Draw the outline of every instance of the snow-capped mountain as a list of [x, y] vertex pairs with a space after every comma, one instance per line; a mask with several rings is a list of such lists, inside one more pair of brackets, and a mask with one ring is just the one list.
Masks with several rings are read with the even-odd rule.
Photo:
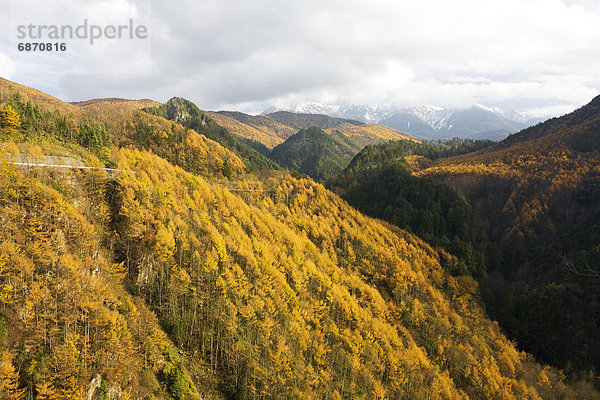
[[479, 139], [501, 140], [509, 135], [542, 121], [541, 120], [521, 112], [507, 111], [497, 108], [491, 108], [479, 105], [464, 109], [453, 109], [431, 106], [415, 107], [398, 111], [388, 118], [378, 121], [382, 124], [411, 134], [422, 139], [445, 139], [455, 137]]
[[434, 106], [418, 106], [405, 110], [404, 110], [416, 116], [425, 122], [431, 127], [435, 130], [439, 130], [447, 126], [447, 122], [452, 114], [452, 110], [449, 110], [442, 107]]
[[334, 105], [328, 105], [319, 103], [311, 102], [306, 102], [304, 103], [296, 104], [286, 107], [279, 107], [273, 106], [266, 109], [262, 114], [270, 114], [276, 112], [283, 111], [296, 113], [301, 114], [320, 114], [332, 116], [337, 116], [339, 113], [340, 106]]
[[321, 114], [339, 118], [361, 121], [367, 123], [375, 123], [394, 114], [396, 110], [390, 105], [328, 105], [320, 103], [309, 102], [296, 104], [285, 107], [272, 106], [263, 111], [262, 114], [270, 114], [281, 111], [305, 114]]
[[341, 106], [338, 110], [337, 116], [343, 118], [361, 121], [368, 123], [376, 123], [381, 120], [390, 117], [396, 110], [389, 104], [385, 104], [383, 105], [351, 105]]
[[319, 103], [310, 102], [283, 108], [271, 107], [262, 114], [266, 114], [278, 111], [285, 111], [310, 114], [323, 114], [335, 117], [356, 120], [368, 123], [379, 123], [410, 134], [421, 139], [442, 139], [456, 137], [479, 139], [501, 140], [510, 134], [514, 133], [544, 120], [532, 115], [518, 111], [510, 111], [499, 108], [493, 108], [478, 104], [466, 109], [447, 108], [429, 105], [419, 106], [408, 108], [396, 108], [389, 104], [379, 105], [327, 105]]

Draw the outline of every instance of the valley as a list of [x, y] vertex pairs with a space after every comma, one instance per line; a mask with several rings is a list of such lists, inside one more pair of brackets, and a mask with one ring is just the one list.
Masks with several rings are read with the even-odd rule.
[[[177, 97], [164, 104], [146, 100], [104, 99], [72, 104], [1, 78], [0, 189], [0, 395], [5, 398], [74, 399], [119, 392], [118, 398], [142, 399], [367, 398], [413, 399], [440, 398], [598, 398], [591, 325], [577, 325], [583, 347], [568, 369], [561, 358], [541, 351], [508, 326], [504, 314], [544, 335], [552, 334], [511, 308], [490, 307], [500, 278], [519, 283], [509, 271], [523, 270], [544, 289], [538, 303], [551, 296], [572, 313], [586, 292], [593, 299], [593, 281], [578, 282], [569, 271], [554, 267], [564, 280], [541, 274], [529, 251], [540, 249], [540, 258], [555, 248], [581, 273], [583, 265], [595, 266], [598, 150], [589, 150], [597, 138], [595, 102], [565, 120], [554, 120], [496, 144], [466, 140], [435, 144], [422, 142], [395, 130], [345, 121], [294, 122], [296, 115], [269, 121], [278, 134], [243, 116], [220, 126], [219, 117]], [[77, 171], [21, 168], [3, 161], [18, 153], [36, 157], [69, 157], [96, 169]], [[326, 155], [310, 162], [331, 175], [301, 170], [302, 163], [269, 156], [281, 145], [291, 145], [287, 155]], [[521, 239], [538, 247], [517, 247], [514, 240]], [[101, 168], [116, 168], [117, 175], [106, 175]], [[582, 308], [583, 322], [595, 321]], [[539, 292], [514, 292], [529, 298]]]

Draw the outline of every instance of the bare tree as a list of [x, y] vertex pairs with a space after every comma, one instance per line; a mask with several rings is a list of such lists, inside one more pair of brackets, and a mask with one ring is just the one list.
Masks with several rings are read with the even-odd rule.
[[584, 267], [575, 266], [575, 264], [565, 256], [563, 255], [561, 258], [565, 266], [573, 273], [577, 275], [582, 276], [600, 278], [600, 272], [593, 269], [586, 263]]

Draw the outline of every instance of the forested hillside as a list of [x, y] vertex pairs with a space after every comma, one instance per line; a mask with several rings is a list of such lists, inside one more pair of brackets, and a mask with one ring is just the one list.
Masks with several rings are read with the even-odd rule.
[[485, 288], [487, 310], [520, 346], [542, 359], [570, 372], [597, 371], [600, 367], [599, 327], [600, 251], [599, 223], [600, 203], [600, 97], [596, 97], [591, 103], [568, 115], [550, 120], [511, 136], [504, 141], [485, 150], [452, 158], [442, 159], [417, 174], [449, 184], [466, 196], [479, 212], [489, 223], [488, 235], [499, 247], [489, 268], [490, 276]]
[[270, 149], [283, 142], [291, 136], [297, 133], [298, 129], [281, 123], [265, 115], [259, 115], [255, 116], [237, 112], [220, 111], [207, 113], [220, 125], [226, 128], [233, 134], [239, 137], [261, 143]]
[[298, 130], [313, 126], [322, 129], [342, 129], [348, 124], [356, 126], [363, 125], [364, 123], [357, 121], [332, 117], [326, 115], [316, 114], [306, 114], [283, 111], [278, 111], [273, 113], [267, 114], [268, 117], [278, 122], [292, 127]]
[[384, 141], [405, 139], [416, 140], [412, 136], [397, 130], [378, 124], [366, 124], [354, 121], [330, 117], [325, 115], [299, 114], [287, 112], [280, 112], [253, 116], [239, 112], [221, 111], [217, 113], [213, 112], [208, 114], [217, 122], [238, 137], [260, 143], [271, 149], [282, 143], [300, 130], [315, 127], [321, 129], [330, 134], [341, 134], [347, 137], [360, 148], [370, 144], [378, 143]]
[[360, 151], [360, 147], [349, 138], [339, 133], [328, 134], [316, 127], [302, 129], [296, 134], [274, 148], [270, 153], [270, 157], [283, 167], [308, 175], [317, 181], [321, 181], [342, 170], [350, 161], [354, 155]]
[[156, 107], [144, 108], [144, 111], [173, 121], [197, 132], [219, 143], [230, 150], [241, 158], [244, 162], [248, 170], [253, 171], [265, 169], [277, 169], [278, 165], [243, 141], [233, 135], [226, 129], [217, 124], [211, 117], [204, 113], [194, 104], [187, 100], [175, 97], [169, 100], [166, 104]]
[[[25, 93], [7, 89], [1, 100], [0, 215], [0, 397], [12, 399], [79, 398], [272, 399], [569, 398], [600, 398], [588, 380], [566, 382], [562, 372], [535, 362], [504, 337], [497, 324], [487, 319], [479, 301], [477, 281], [467, 275], [451, 276], [444, 267], [461, 262], [445, 251], [434, 249], [417, 237], [397, 227], [362, 215], [333, 193], [308, 178], [297, 179], [280, 170], [249, 174], [241, 158], [212, 140], [171, 120], [135, 110], [142, 104], [120, 101], [79, 108], [70, 115], [56, 110], [42, 95], [34, 101]], [[11, 155], [25, 151], [33, 157], [53, 153], [76, 158], [93, 167], [113, 166], [115, 171], [24, 167], [10, 164]]]
[[489, 251], [484, 226], [471, 206], [450, 187], [427, 178], [416, 177], [412, 175], [413, 167], [428, 165], [440, 157], [466, 153], [489, 146], [494, 142], [454, 139], [449, 141], [430, 143], [404, 140], [368, 146], [359, 153], [342, 172], [327, 181], [327, 186], [359, 210], [371, 216], [383, 219], [415, 234], [432, 245], [440, 247], [458, 257], [459, 263], [454, 265], [447, 271], [455, 275], [468, 274], [482, 281], [486, 275], [486, 257]]

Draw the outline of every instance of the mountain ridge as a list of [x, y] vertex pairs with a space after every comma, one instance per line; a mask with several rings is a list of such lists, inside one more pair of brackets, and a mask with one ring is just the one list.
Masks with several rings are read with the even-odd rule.
[[[568, 382], [561, 371], [542, 365], [516, 349], [480, 306], [477, 283], [467, 276], [453, 276], [446, 270], [458, 260], [398, 227], [363, 215], [323, 186], [306, 177], [296, 178], [283, 170], [248, 174], [242, 161], [228, 149], [200, 133], [172, 121], [131, 107], [102, 104], [83, 111], [80, 125], [53, 109], [43, 112], [34, 104], [24, 104], [20, 95], [0, 98], [2, 114], [1, 151], [10, 154], [25, 150], [35, 156], [59, 149], [67, 154], [82, 152], [87, 166], [115, 165], [122, 172], [110, 177], [95, 169], [77, 172], [17, 167], [0, 161], [0, 304], [0, 398], [106, 398], [109, 392], [122, 398], [194, 400], [297, 398], [305, 399], [424, 398], [599, 398], [589, 381]], [[95, 147], [80, 140], [91, 124], [109, 137]]]
[[277, 112], [273, 114], [250, 115], [239, 112], [226, 111], [208, 112], [209, 115], [235, 135], [242, 138], [256, 141], [261, 143], [270, 149], [282, 143], [301, 129], [306, 129], [314, 126], [332, 133], [337, 130], [356, 139], [359, 144], [365, 145], [379, 141], [403, 139], [415, 139], [414, 137], [401, 131], [378, 124], [369, 123], [332, 117], [322, 114], [298, 114], [287, 112]]
[[195, 104], [190, 101], [180, 97], [173, 97], [164, 104], [157, 107], [151, 107], [143, 108], [144, 111], [178, 123], [203, 135], [219, 143], [240, 157], [248, 170], [257, 171], [257, 170], [278, 169], [278, 165], [251, 146], [231, 133], [212, 119], [209, 115], [201, 111]]
[[497, 107], [493, 108], [478, 104], [465, 108], [450, 108], [428, 105], [400, 108], [388, 104], [378, 105], [326, 105], [318, 103], [306, 103], [287, 107], [271, 107], [265, 110], [261, 115], [267, 115], [274, 112], [289, 111], [297, 113], [311, 113], [324, 114], [340, 118], [347, 118], [367, 123], [379, 123], [406, 132], [415, 136], [419, 139], [447, 139], [455, 137], [466, 138], [500, 140], [511, 134], [543, 120], [527, 113], [505, 110]]
[[[597, 286], [589, 276], [600, 275], [598, 268], [600, 239], [597, 234], [600, 203], [600, 95], [589, 103], [570, 113], [544, 122], [516, 133], [490, 147], [468, 154], [438, 160], [416, 171], [416, 176], [425, 176], [450, 185], [467, 198], [489, 225], [488, 236], [499, 248], [491, 257], [490, 278], [484, 291], [489, 312], [496, 317], [511, 337], [541, 359], [561, 368], [596, 369], [600, 367], [599, 349], [596, 338], [599, 334]], [[552, 331], [550, 338], [540, 333]]]

